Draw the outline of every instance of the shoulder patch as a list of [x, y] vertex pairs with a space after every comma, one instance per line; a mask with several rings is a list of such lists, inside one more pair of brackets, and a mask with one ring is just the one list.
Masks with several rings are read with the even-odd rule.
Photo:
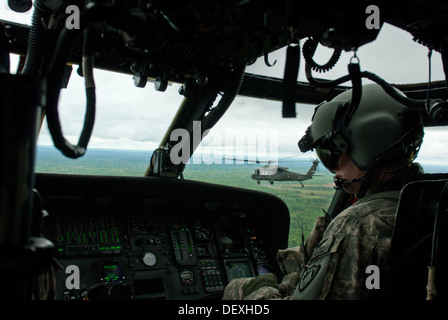
[[319, 265], [313, 265], [313, 266], [306, 268], [303, 272], [300, 280], [298, 286], [299, 291], [303, 291], [312, 281], [316, 276], [319, 271], [321, 266]]

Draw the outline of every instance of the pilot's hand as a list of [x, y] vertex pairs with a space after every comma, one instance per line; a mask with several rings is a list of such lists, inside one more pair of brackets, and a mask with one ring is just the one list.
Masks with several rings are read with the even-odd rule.
[[279, 286], [279, 292], [281, 295], [285, 297], [292, 296], [298, 283], [299, 279], [299, 274], [298, 272], [294, 272], [284, 276], [282, 281]]
[[264, 275], [260, 275], [256, 277], [235, 279], [233, 280], [226, 286], [223, 297], [223, 300], [264, 300], [277, 298], [281, 298], [281, 295], [278, 290], [279, 286], [275, 279], [274, 274], [268, 274]]

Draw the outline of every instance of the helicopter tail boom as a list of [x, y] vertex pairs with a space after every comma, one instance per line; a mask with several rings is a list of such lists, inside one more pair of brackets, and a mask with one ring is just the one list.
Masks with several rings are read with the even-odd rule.
[[317, 160], [314, 160], [312, 165], [308, 171], [305, 176], [309, 178], [313, 178], [312, 177], [316, 171], [316, 169], [320, 161], [316, 159]]

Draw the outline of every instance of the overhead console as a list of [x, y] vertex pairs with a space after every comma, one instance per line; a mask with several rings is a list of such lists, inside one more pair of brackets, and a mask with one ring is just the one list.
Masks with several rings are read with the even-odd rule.
[[[289, 228], [289, 212], [283, 201], [269, 194], [259, 192], [192, 181], [149, 178], [107, 177], [42, 174], [36, 174], [36, 187], [43, 200], [44, 207], [50, 215], [43, 222], [44, 235], [55, 244], [55, 258], [63, 268], [55, 272], [56, 284], [56, 299], [74, 300], [91, 299], [220, 299], [226, 285], [232, 279], [270, 273], [281, 276], [276, 263], [277, 250], [287, 247]], [[73, 267], [79, 276], [79, 286], [74, 272]]]

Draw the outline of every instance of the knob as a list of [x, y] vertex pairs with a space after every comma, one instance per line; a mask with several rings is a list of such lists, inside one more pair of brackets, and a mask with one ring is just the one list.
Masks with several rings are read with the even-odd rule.
[[142, 259], [145, 265], [150, 267], [155, 265], [157, 261], [156, 256], [152, 253], [150, 252], [146, 252], [148, 253], [145, 253]]

